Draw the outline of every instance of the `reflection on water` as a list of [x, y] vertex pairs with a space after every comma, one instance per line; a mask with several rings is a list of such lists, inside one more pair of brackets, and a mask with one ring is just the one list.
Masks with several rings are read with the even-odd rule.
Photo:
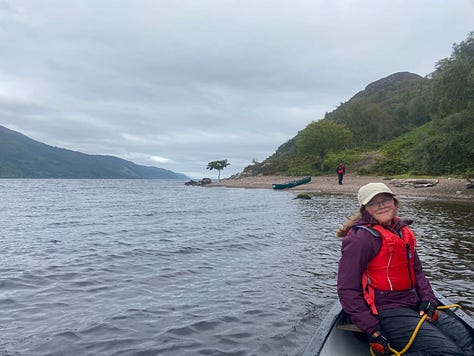
[[473, 269], [474, 255], [474, 204], [466, 202], [422, 201], [418, 200], [404, 204], [403, 213], [414, 218], [414, 228], [418, 241], [418, 251], [423, 262], [425, 274], [429, 277], [434, 287], [453, 302], [459, 302], [467, 311], [474, 312], [473, 292], [474, 288], [474, 273]]
[[[355, 196], [319, 195], [310, 200], [295, 200], [295, 193], [262, 190], [185, 188], [182, 182], [115, 180], [0, 180], [2, 236], [0, 243], [2, 262], [0, 266], [0, 355], [95, 355], [165, 354], [170, 355], [299, 355], [336, 297], [336, 279], [341, 240], [335, 237], [335, 230], [358, 208]], [[468, 204], [435, 202], [405, 199], [400, 216], [415, 219], [414, 227], [426, 273], [440, 292], [473, 313], [473, 206]]]

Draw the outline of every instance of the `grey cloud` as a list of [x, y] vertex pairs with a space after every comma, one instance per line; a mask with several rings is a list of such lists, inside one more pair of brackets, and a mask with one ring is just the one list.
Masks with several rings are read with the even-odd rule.
[[[474, 8], [470, 0], [458, 0], [433, 6], [430, 0], [385, 2], [371, 1], [195, 0], [79, 1], [46, 0], [40, 1], [0, 1], [0, 124], [16, 129], [46, 143], [87, 153], [108, 154], [132, 158], [139, 164], [154, 165], [180, 172], [207, 175], [205, 166], [210, 160], [228, 158], [232, 165], [225, 170], [227, 174], [240, 171], [254, 159], [263, 160], [310, 122], [318, 119], [373, 81], [398, 71], [410, 71], [424, 76], [433, 71], [435, 62], [450, 55], [452, 43], [462, 41], [472, 28]], [[153, 162], [152, 155], [169, 159], [162, 163]]]

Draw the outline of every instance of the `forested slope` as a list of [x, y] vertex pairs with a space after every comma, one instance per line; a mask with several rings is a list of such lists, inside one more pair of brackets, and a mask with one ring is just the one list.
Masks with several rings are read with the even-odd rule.
[[474, 31], [463, 42], [453, 45], [452, 55], [438, 62], [433, 73], [424, 78], [416, 74], [406, 72], [393, 74], [370, 84], [323, 118], [312, 122], [294, 137], [279, 147], [276, 152], [261, 163], [256, 162], [244, 170], [243, 174], [280, 174], [295, 175], [332, 173], [339, 160], [361, 173], [379, 174], [454, 175], [472, 176], [474, 172]]

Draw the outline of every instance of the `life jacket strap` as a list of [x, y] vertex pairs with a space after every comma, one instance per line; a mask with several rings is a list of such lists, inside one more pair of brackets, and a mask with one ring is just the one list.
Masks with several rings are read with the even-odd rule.
[[360, 228], [367, 231], [372, 235], [377, 238], [381, 238], [381, 234], [376, 230], [367, 226], [362, 225], [358, 225], [353, 227]]
[[370, 286], [367, 274], [365, 272], [362, 277], [362, 286], [364, 298], [367, 303], [370, 307], [371, 311], [373, 315], [378, 315], [378, 313], [377, 309], [375, 305], [375, 294], [374, 289]]

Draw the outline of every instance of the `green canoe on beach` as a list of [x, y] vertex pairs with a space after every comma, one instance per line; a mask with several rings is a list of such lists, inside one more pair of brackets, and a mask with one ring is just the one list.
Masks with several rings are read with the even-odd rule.
[[311, 176], [310, 176], [297, 180], [290, 181], [285, 183], [277, 184], [272, 184], [272, 188], [275, 189], [279, 190], [283, 189], [290, 188], [300, 185], [308, 183], [311, 181]]

